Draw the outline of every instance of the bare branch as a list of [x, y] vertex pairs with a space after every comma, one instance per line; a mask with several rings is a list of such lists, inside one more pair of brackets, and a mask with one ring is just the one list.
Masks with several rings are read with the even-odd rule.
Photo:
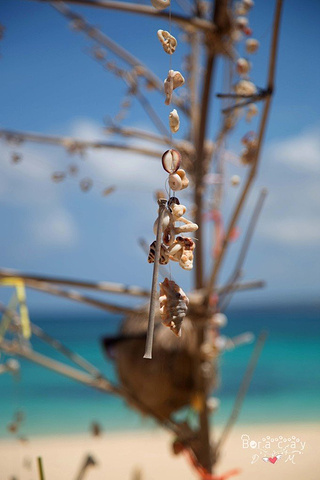
[[[214, 264], [212, 272], [208, 282], [208, 292], [206, 302], [208, 306], [209, 302], [209, 297], [214, 287], [217, 277], [228, 247], [231, 233], [238, 219], [241, 212], [257, 171], [262, 144], [264, 137], [271, 101], [271, 94], [266, 97], [260, 125], [259, 130], [258, 143], [255, 158], [250, 170], [247, 180], [240, 197], [237, 203], [227, 230], [226, 236], [222, 246], [221, 252]], [[276, 11], [275, 10], [273, 33], [271, 48], [268, 77], [268, 89], [271, 93], [273, 90], [276, 58], [280, 20], [282, 5], [282, 0], [277, 0]]]
[[[81, 19], [81, 27], [80, 31], [84, 33], [97, 42], [97, 43], [110, 50], [128, 64], [134, 67], [139, 67], [139, 75], [148, 80], [158, 91], [163, 92], [164, 88], [163, 80], [158, 77], [141, 61], [105, 34], [101, 32], [98, 28], [91, 25], [81, 16], [81, 17], [77, 14], [72, 12], [70, 8], [63, 2], [53, 2], [51, 6], [67, 18], [71, 20]], [[184, 100], [173, 94], [172, 102], [180, 108], [184, 113], [188, 114], [188, 109]]]
[[[86, 0], [67, 0], [67, 3], [75, 4], [83, 6], [87, 6], [105, 9], [116, 10], [124, 12], [157, 17], [167, 19], [169, 22], [169, 14], [165, 11], [159, 11], [150, 6], [126, 2], [112, 1]], [[171, 20], [183, 27], [188, 28], [192, 27], [206, 32], [214, 31], [214, 25], [210, 22], [204, 19], [192, 16], [189, 17], [171, 12]], [[60, 0], [56, 1], [48, 0], [36, 0], [43, 3], [49, 3], [53, 4], [60, 3]]]
[[19, 279], [39, 282], [43, 282], [48, 284], [52, 284], [68, 286], [93, 290], [111, 293], [145, 297], [150, 297], [150, 291], [137, 286], [131, 286], [123, 284], [114, 283], [102, 281], [98, 282], [82, 281], [71, 279], [67, 279], [59, 277], [50, 277], [43, 275], [35, 275], [8, 269], [0, 268], [0, 278], [6, 278], [11, 277]]
[[116, 144], [111, 142], [85, 141], [70, 137], [54, 136], [35, 133], [0, 129], [0, 136], [10, 138], [10, 136], [16, 138], [26, 141], [43, 144], [60, 145], [68, 150], [70, 147], [75, 146], [81, 150], [90, 149], [111, 149], [128, 151], [137, 153], [159, 159], [164, 152], [152, 150], [148, 148], [119, 144]]
[[253, 234], [263, 206], [267, 193], [267, 189], [262, 189], [256, 204], [251, 218], [240, 250], [238, 258], [235, 265], [234, 270], [231, 275], [227, 283], [229, 283], [230, 287], [230, 291], [225, 291], [223, 296], [219, 300], [220, 310], [223, 311], [228, 304], [231, 298], [230, 294], [232, 291], [232, 285], [237, 281], [241, 274], [242, 265], [243, 265]]
[[124, 307], [113, 304], [88, 297], [81, 294], [77, 291], [73, 290], [64, 290], [56, 287], [44, 282], [40, 282], [32, 280], [25, 280], [26, 287], [56, 296], [68, 299], [85, 304], [104, 310], [120, 314], [125, 314], [130, 313], [134, 310], [132, 308]]

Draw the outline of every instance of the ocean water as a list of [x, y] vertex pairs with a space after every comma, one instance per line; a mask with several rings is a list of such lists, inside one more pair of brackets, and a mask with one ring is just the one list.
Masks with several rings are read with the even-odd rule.
[[[268, 331], [268, 338], [257, 366], [245, 401], [238, 419], [239, 423], [299, 422], [320, 421], [320, 312], [317, 306], [295, 305], [291, 306], [261, 306], [248, 309], [241, 308], [228, 310], [228, 325], [221, 333], [231, 336], [250, 331], [257, 335], [263, 329]], [[96, 391], [25, 360], [21, 360], [21, 377], [18, 382], [8, 374], [0, 375], [0, 437], [12, 436], [6, 428], [18, 410], [24, 411], [25, 419], [21, 425], [19, 436], [65, 434], [88, 432], [90, 424], [94, 421], [99, 422], [105, 431], [123, 429], [154, 428], [154, 422], [142, 418], [127, 407], [122, 400]], [[31, 313], [33, 322], [93, 363], [110, 379], [116, 381], [116, 374], [112, 362], [106, 359], [102, 350], [100, 340], [103, 335], [116, 333], [120, 325], [120, 317], [93, 312], [92, 315], [67, 314]], [[253, 345], [245, 345], [222, 355], [220, 361], [220, 387], [212, 394], [220, 399], [220, 407], [214, 418], [214, 423], [223, 424], [230, 414], [237, 391], [253, 349]], [[65, 358], [34, 338], [32, 342], [35, 350], [61, 360]], [[7, 358], [2, 354], [1, 361]]]

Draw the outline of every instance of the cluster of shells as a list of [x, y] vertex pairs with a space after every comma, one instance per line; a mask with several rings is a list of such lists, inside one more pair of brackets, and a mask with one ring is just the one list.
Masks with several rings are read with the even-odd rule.
[[[244, 43], [245, 55], [238, 58], [236, 62], [236, 73], [240, 78], [234, 86], [234, 91], [237, 96], [236, 104], [246, 103], [245, 107], [238, 108], [234, 110], [234, 117], [239, 117], [244, 109], [246, 121], [249, 122], [258, 114], [258, 108], [254, 101], [259, 94], [257, 87], [250, 79], [249, 75], [252, 67], [252, 65], [248, 57], [258, 51], [259, 47], [259, 41], [252, 37], [252, 31], [249, 24], [248, 14], [254, 5], [253, 0], [242, 0], [234, 3], [234, 29], [233, 40], [240, 43], [246, 37]], [[253, 161], [256, 147], [256, 140], [248, 143], [243, 142], [245, 146], [240, 156], [241, 164], [246, 165]], [[249, 100], [248, 103], [244, 101]]]
[[[161, 229], [161, 242], [159, 264], [167, 264], [170, 260], [178, 263], [184, 269], [190, 271], [193, 267], [193, 253], [195, 244], [192, 238], [183, 236], [180, 234], [193, 232], [199, 229], [197, 225], [183, 216], [187, 208], [181, 204], [175, 193], [189, 187], [189, 181], [185, 172], [181, 167], [181, 155], [179, 151], [171, 148], [162, 155], [162, 165], [165, 171], [169, 173], [168, 182], [170, 191], [174, 191], [174, 196], [169, 198], [162, 220]], [[182, 320], [186, 316], [189, 300], [181, 288], [173, 281], [166, 278], [160, 285], [160, 311], [162, 323], [171, 329], [175, 335], [180, 336]], [[173, 91], [185, 83], [185, 79], [179, 71], [169, 69], [168, 74], [164, 82], [165, 104], [170, 106], [172, 99]], [[175, 52], [178, 43], [175, 37], [168, 31], [159, 29], [157, 35], [165, 53], [171, 55]], [[172, 133], [177, 133], [180, 127], [180, 121], [178, 111], [174, 108], [169, 114], [169, 126]], [[151, 0], [152, 5], [158, 10], [162, 10], [170, 6], [170, 0]], [[148, 263], [155, 263], [156, 240], [150, 246], [148, 258]], [[156, 234], [158, 227], [159, 217], [154, 224], [154, 233]]]

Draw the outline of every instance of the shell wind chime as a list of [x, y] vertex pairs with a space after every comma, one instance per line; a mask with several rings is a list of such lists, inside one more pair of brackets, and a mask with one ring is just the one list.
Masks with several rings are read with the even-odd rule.
[[[170, 261], [177, 262], [185, 270], [191, 270], [193, 266], [193, 252], [195, 248], [195, 244], [192, 238], [180, 235], [194, 232], [198, 229], [198, 225], [184, 217], [187, 208], [182, 205], [176, 196], [176, 192], [183, 190], [188, 187], [189, 183], [186, 173], [180, 166], [182, 158], [180, 152], [172, 148], [163, 153], [162, 159], [162, 166], [169, 175], [167, 180], [169, 189], [168, 199], [162, 198], [158, 199], [159, 209], [157, 218], [153, 229], [157, 239], [151, 243], [147, 262], [154, 264], [146, 348], [144, 358], [152, 358], [152, 348], [156, 303], [158, 298], [157, 287], [159, 264], [164, 265]], [[180, 286], [170, 279], [166, 278], [160, 285], [160, 312], [162, 324], [170, 328], [176, 336], [181, 336], [181, 326], [188, 309], [189, 299]], [[181, 73], [172, 69], [170, 64], [168, 74], [164, 82], [165, 104], [170, 105], [172, 98], [173, 91], [184, 84], [185, 80]], [[174, 53], [178, 44], [176, 39], [169, 31], [158, 29], [157, 35], [165, 52], [170, 56]], [[177, 110], [173, 109], [169, 114], [169, 126], [172, 134], [177, 133], [180, 127], [180, 119]], [[163, 9], [170, 5], [170, 1], [152, 0], [152, 5], [158, 9]]]

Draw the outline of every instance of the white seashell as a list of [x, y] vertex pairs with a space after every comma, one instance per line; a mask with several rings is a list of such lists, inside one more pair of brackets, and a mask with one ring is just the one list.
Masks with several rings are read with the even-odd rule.
[[173, 70], [169, 70], [167, 78], [164, 81], [164, 91], [166, 96], [165, 103], [166, 105], [170, 105], [172, 97], [173, 89], [173, 82], [174, 72]]
[[157, 35], [162, 45], [165, 52], [171, 55], [175, 52], [177, 45], [177, 41], [175, 37], [173, 36], [167, 31], [159, 29], [157, 32]]
[[170, 149], [165, 152], [162, 157], [162, 165], [165, 171], [166, 171], [171, 174], [175, 173], [178, 170], [181, 163], [181, 153], [174, 149]]
[[216, 411], [219, 408], [220, 404], [220, 400], [218, 398], [214, 397], [209, 397], [207, 401], [207, 407], [210, 413], [212, 413]]
[[169, 125], [172, 132], [175, 133], [179, 130], [180, 124], [179, 116], [177, 111], [178, 110], [174, 109], [170, 112], [169, 117]]
[[247, 80], [240, 80], [234, 87], [234, 91], [235, 89], [236, 94], [240, 95], [249, 96], [255, 95], [257, 93], [257, 89], [255, 85], [251, 82]]
[[228, 321], [226, 315], [222, 313], [217, 313], [212, 316], [211, 321], [215, 327], [222, 328], [224, 328], [227, 324]]
[[236, 18], [236, 25], [238, 29], [243, 30], [247, 28], [249, 24], [248, 20], [247, 18], [243, 16], [240, 16]]
[[158, 10], [162, 10], [170, 6], [170, 0], [151, 0], [151, 2], [152, 6]]
[[164, 82], [164, 89], [166, 97], [165, 102], [166, 105], [170, 105], [171, 101], [173, 90], [181, 86], [185, 83], [185, 79], [179, 71], [169, 70], [168, 75]]
[[175, 174], [171, 174], [170, 173], [168, 182], [170, 187], [173, 191], [177, 191], [181, 190], [182, 186], [182, 181], [180, 176], [176, 173]]
[[176, 174], [180, 176], [182, 182], [181, 189], [182, 190], [188, 187], [189, 183], [189, 181], [186, 175], [186, 172], [182, 169], [178, 169], [176, 173]]
[[239, 58], [236, 63], [236, 69], [238, 74], [241, 75], [247, 75], [251, 69], [251, 65], [249, 61], [244, 58]]
[[236, 186], [239, 185], [240, 181], [240, 177], [237, 175], [233, 175], [231, 178], [231, 182], [232, 186]]
[[181, 86], [185, 83], [185, 80], [181, 73], [178, 71], [173, 71], [173, 90]]
[[247, 38], [245, 45], [247, 53], [251, 54], [255, 53], [258, 49], [260, 44], [259, 41], [253, 38], [249, 38], [248, 40]]

